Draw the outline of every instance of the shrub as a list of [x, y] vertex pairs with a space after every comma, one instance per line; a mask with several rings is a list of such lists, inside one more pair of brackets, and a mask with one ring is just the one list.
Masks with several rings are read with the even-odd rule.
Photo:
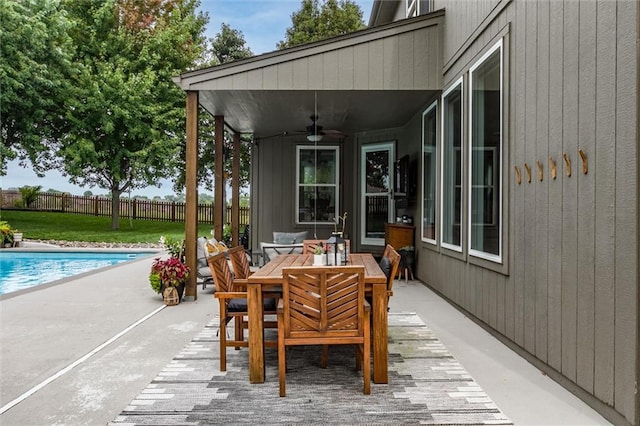
[[43, 186], [24, 186], [19, 188], [22, 198], [22, 207], [30, 208], [35, 202], [37, 200]]

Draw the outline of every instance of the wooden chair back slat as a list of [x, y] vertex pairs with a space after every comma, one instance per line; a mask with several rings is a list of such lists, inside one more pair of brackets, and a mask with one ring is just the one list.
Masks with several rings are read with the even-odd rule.
[[217, 291], [222, 292], [227, 292], [234, 291], [233, 286], [233, 277], [227, 259], [226, 253], [222, 252], [212, 256], [208, 257], [207, 262], [214, 278]]
[[364, 386], [363, 393], [370, 394], [370, 307], [364, 297], [364, 283], [365, 270], [364, 266], [335, 266], [331, 267], [283, 267], [283, 295], [278, 307], [278, 332], [280, 395], [285, 397], [286, 357], [286, 345], [323, 345], [323, 356], [322, 365], [326, 365], [328, 345], [341, 344], [354, 344], [358, 346], [357, 364], [363, 369]]
[[387, 292], [390, 296], [392, 293], [392, 289], [395, 278], [397, 274], [401, 258], [400, 254], [389, 244], [387, 244], [384, 251], [383, 256], [388, 258], [391, 265], [390, 272], [387, 283]]
[[234, 273], [236, 279], [247, 279], [251, 274], [250, 266], [247, 257], [245, 250], [243, 246], [237, 246], [228, 250], [228, 254], [232, 264]]

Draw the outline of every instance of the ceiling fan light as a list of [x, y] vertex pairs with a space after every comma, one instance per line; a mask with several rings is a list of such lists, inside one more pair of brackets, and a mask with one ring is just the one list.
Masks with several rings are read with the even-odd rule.
[[318, 134], [308, 134], [307, 137], [308, 141], [313, 142], [320, 142], [322, 139], [322, 135]]

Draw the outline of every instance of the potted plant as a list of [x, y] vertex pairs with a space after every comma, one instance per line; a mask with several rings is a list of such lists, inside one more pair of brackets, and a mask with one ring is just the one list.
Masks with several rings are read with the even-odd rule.
[[169, 253], [170, 257], [166, 259], [159, 258], [155, 258], [150, 270], [149, 281], [152, 288], [156, 293], [163, 294], [165, 289], [169, 287], [175, 287], [178, 293], [178, 299], [181, 301], [186, 283], [190, 273], [190, 269], [184, 262], [182, 258], [183, 251], [182, 248], [183, 245], [181, 241], [163, 236], [159, 240], [165, 247]]
[[184, 292], [184, 288], [190, 272], [189, 268], [177, 257], [170, 257], [167, 259], [156, 258], [152, 265], [149, 277], [151, 287], [158, 293], [162, 294], [167, 287], [175, 287], [178, 292], [179, 300], [181, 300]]
[[321, 266], [326, 264], [326, 252], [325, 248], [322, 243], [319, 243], [314, 250], [314, 258], [313, 265], [316, 266]]
[[14, 240], [14, 231], [11, 227], [8, 222], [4, 221], [0, 221], [0, 234], [1, 242], [0, 240], [1, 247], [12, 247]]

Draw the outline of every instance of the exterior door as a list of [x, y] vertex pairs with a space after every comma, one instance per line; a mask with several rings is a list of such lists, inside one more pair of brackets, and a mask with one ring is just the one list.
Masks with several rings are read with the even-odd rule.
[[384, 245], [385, 237], [385, 223], [393, 220], [392, 198], [393, 178], [393, 162], [395, 157], [394, 148], [394, 141], [376, 144], [364, 145], [361, 150], [361, 216], [360, 220], [361, 226], [361, 243], [365, 245]]

